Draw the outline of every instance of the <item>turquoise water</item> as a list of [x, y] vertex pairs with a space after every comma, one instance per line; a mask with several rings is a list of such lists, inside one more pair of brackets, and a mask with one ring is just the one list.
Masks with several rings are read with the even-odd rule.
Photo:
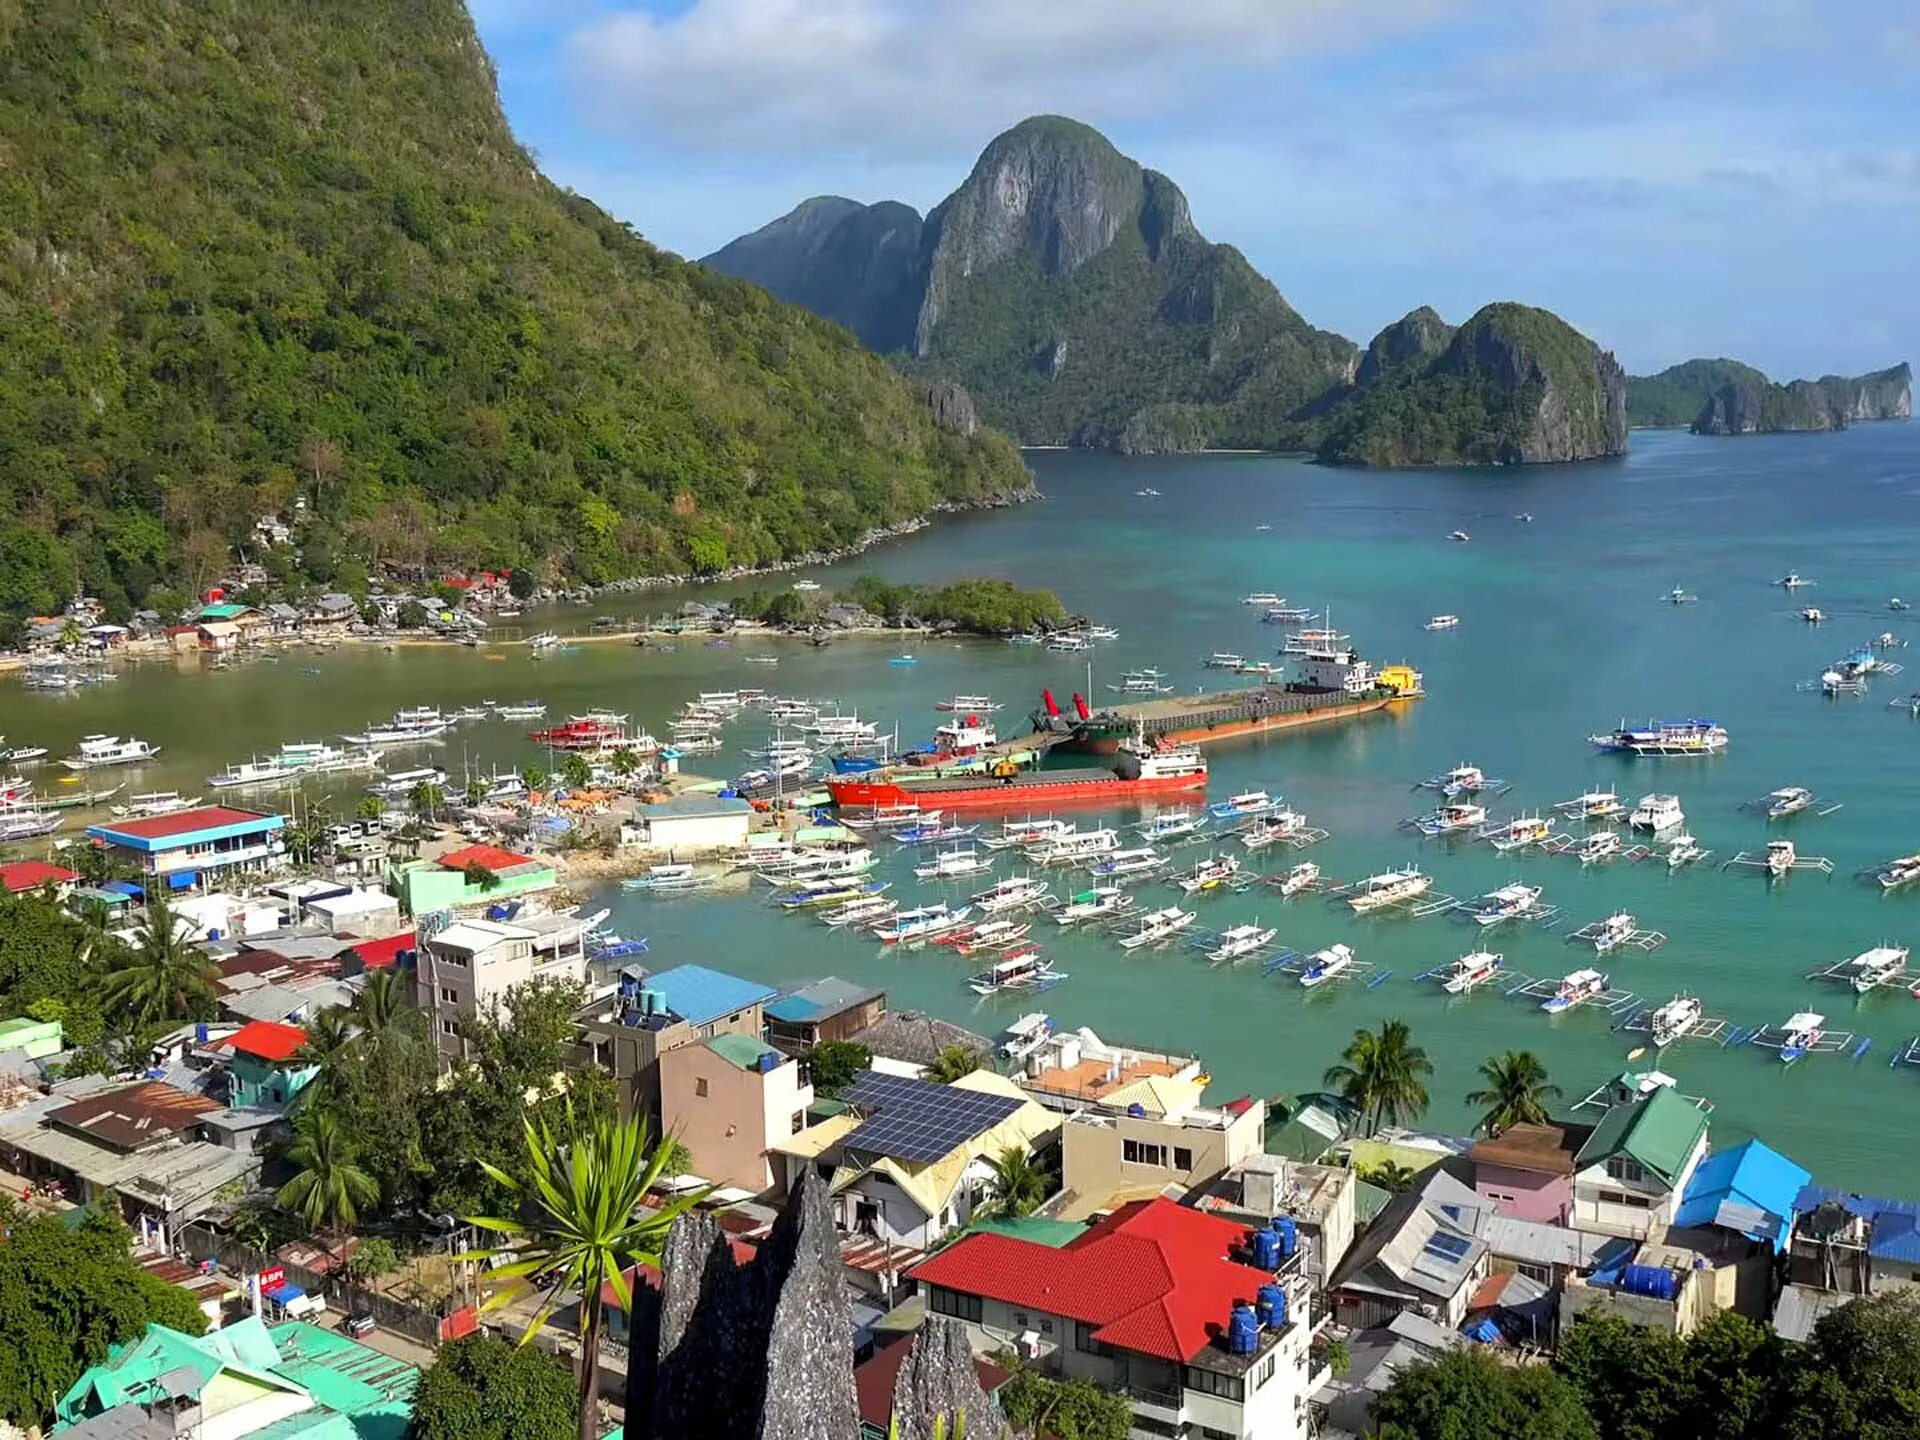
[[[1920, 1028], [1920, 1005], [1898, 987], [1865, 998], [1802, 977], [1875, 944], [1920, 939], [1920, 894], [1884, 896], [1855, 872], [1920, 846], [1915, 721], [1884, 702], [1920, 685], [1920, 669], [1838, 703], [1795, 687], [1883, 629], [1920, 633], [1885, 605], [1896, 594], [1920, 604], [1915, 544], [1920, 430], [1885, 424], [1828, 436], [1714, 440], [1640, 433], [1623, 462], [1512, 473], [1352, 474], [1269, 457], [1032, 456], [1046, 501], [1014, 511], [962, 517], [813, 577], [828, 587], [863, 570], [924, 581], [985, 573], [1056, 588], [1072, 607], [1122, 631], [1094, 655], [1096, 688], [1131, 666], [1162, 666], [1186, 687], [1226, 683], [1198, 662], [1214, 649], [1265, 654], [1281, 637], [1238, 601], [1256, 588], [1321, 608], [1377, 663], [1405, 659], [1425, 671], [1430, 697], [1407, 713], [1214, 749], [1214, 795], [1257, 784], [1279, 790], [1332, 836], [1309, 855], [1342, 880], [1414, 861], [1435, 875], [1438, 890], [1468, 898], [1514, 878], [1541, 885], [1566, 918], [1558, 929], [1502, 927], [1490, 937], [1514, 971], [1555, 977], [1592, 960], [1564, 931], [1624, 907], [1671, 938], [1661, 950], [1611, 954], [1602, 968], [1651, 1003], [1697, 992], [1712, 1016], [1757, 1026], [1809, 1007], [1874, 1042], [1861, 1061], [1819, 1054], [1787, 1071], [1768, 1050], [1679, 1042], [1659, 1063], [1714, 1103], [1720, 1144], [1757, 1132], [1834, 1184], [1920, 1190], [1920, 1159], [1899, 1142], [1907, 1107], [1920, 1103], [1920, 1073], [1887, 1062]], [[668, 654], [609, 644], [538, 663], [451, 651], [354, 651], [206, 674], [161, 663], [69, 700], [0, 687], [0, 733], [56, 749], [89, 730], [133, 731], [168, 748], [140, 783], [188, 789], [197, 776], [284, 739], [340, 732], [407, 704], [540, 695], [557, 711], [614, 703], [656, 729], [690, 692], [750, 685], [845, 701], [919, 739], [936, 723], [932, 702], [956, 690], [989, 690], [1020, 716], [1048, 684], [1064, 697], [1087, 682], [1082, 658], [977, 642], [839, 642], [820, 653], [785, 645], [777, 668], [687, 641]], [[1283, 904], [1264, 888], [1198, 903], [1209, 929], [1259, 917], [1301, 952], [1344, 940], [1392, 979], [1307, 993], [1254, 967], [1213, 968], [1184, 948], [1126, 954], [1096, 936], [1044, 936], [1067, 981], [1041, 1002], [1060, 1019], [1117, 1040], [1199, 1053], [1219, 1096], [1310, 1089], [1356, 1027], [1404, 1017], [1434, 1062], [1432, 1126], [1464, 1128], [1479, 1061], [1506, 1048], [1534, 1048], [1571, 1099], [1621, 1069], [1637, 1038], [1590, 1010], [1552, 1019], [1492, 988], [1456, 1001], [1412, 977], [1475, 946], [1471, 927], [1451, 918], [1355, 917], [1318, 899]], [[653, 900], [612, 892], [622, 932], [649, 935], [659, 965], [692, 959], [780, 983], [831, 973], [888, 986], [894, 1006], [926, 1008], [990, 1034], [1028, 1005], [967, 994], [968, 963], [939, 949], [897, 953], [739, 898]], [[1618, 862], [1583, 872], [1573, 859], [1414, 839], [1397, 822], [1433, 804], [1410, 783], [1466, 760], [1514, 783], [1495, 813], [1546, 806], [1590, 787], [1677, 791], [1710, 860], [1688, 872]], [[1845, 808], [1774, 827], [1836, 869], [1774, 884], [1719, 863], [1770, 832], [1739, 803], [1793, 783]], [[1597, 755], [1584, 738], [1624, 718], [1709, 714], [1733, 732], [1728, 753], [1710, 760], [1632, 761]], [[514, 726], [471, 726], [446, 754], [516, 764], [537, 755]], [[635, 596], [602, 611], [657, 611], [684, 596]], [[1794, 599], [1769, 583], [1792, 569], [1820, 582]], [[1428, 634], [1420, 623], [1438, 611], [1462, 616], [1459, 630]], [[737, 751], [701, 763], [714, 774], [745, 766]], [[1794, 617], [1809, 602], [1834, 618], [1815, 629]], [[896, 890], [931, 892], [892, 860]], [[1700, 597], [1685, 607], [1660, 603], [1676, 584]], [[742, 749], [765, 732], [743, 723], [732, 735]], [[1285, 851], [1257, 858], [1263, 870], [1293, 862]], [[911, 668], [886, 663], [904, 647], [920, 657]], [[1141, 904], [1176, 898], [1159, 886]]]

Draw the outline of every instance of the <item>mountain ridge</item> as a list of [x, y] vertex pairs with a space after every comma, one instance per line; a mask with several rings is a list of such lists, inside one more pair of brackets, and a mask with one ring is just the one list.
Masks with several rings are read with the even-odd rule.
[[1853, 423], [1912, 417], [1911, 370], [1907, 362], [1857, 376], [1825, 375], [1816, 380], [1772, 381], [1764, 372], [1736, 360], [1699, 358], [1680, 363], [1649, 376], [1629, 377], [1629, 417], [1636, 426], [1692, 428], [1696, 433], [1718, 435], [1837, 429]]

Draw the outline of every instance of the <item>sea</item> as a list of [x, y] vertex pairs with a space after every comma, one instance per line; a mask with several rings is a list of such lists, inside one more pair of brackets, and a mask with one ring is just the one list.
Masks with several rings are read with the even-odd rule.
[[[1556, 921], [1481, 931], [1458, 914], [1356, 916], [1321, 897], [1284, 901], [1268, 886], [1193, 902], [1205, 931], [1258, 920], [1295, 952], [1346, 942], [1366, 967], [1363, 979], [1310, 990], [1256, 962], [1215, 966], [1186, 944], [1126, 953], [1108, 937], [1035, 928], [1066, 981], [1042, 997], [975, 998], [964, 983], [972, 964], [938, 947], [895, 951], [769, 906], [763, 887], [669, 898], [604, 890], [615, 929], [648, 939], [651, 965], [697, 962], [787, 987], [828, 975], [885, 987], [892, 1008], [925, 1010], [990, 1036], [1033, 1007], [1112, 1042], [1200, 1056], [1217, 1099], [1310, 1093], [1357, 1030], [1401, 1018], [1433, 1064], [1425, 1128], [1464, 1133], [1481, 1062], [1512, 1049], [1537, 1053], [1569, 1106], [1624, 1070], [1657, 1066], [1711, 1105], [1716, 1146], [1758, 1135], [1830, 1184], [1920, 1194], [1920, 1069], [1897, 1059], [1920, 1032], [1920, 1005], [1901, 984], [1867, 993], [1809, 977], [1875, 945], [1920, 943], [1920, 891], [1884, 893], [1868, 871], [1920, 847], [1920, 719], [1889, 703], [1920, 687], [1920, 647], [1883, 652], [1914, 670], [1873, 680], [1869, 695], [1832, 699], [1811, 688], [1826, 666], [1883, 633], [1920, 638], [1920, 427], [1895, 422], [1824, 435], [1725, 439], [1640, 431], [1619, 461], [1501, 471], [1358, 472], [1265, 455], [1138, 457], [1039, 451], [1029, 457], [1045, 498], [1021, 508], [957, 516], [840, 565], [784, 576], [624, 596], [519, 622], [579, 634], [601, 613], [624, 618], [801, 579], [832, 589], [863, 573], [930, 584], [977, 575], [1054, 588], [1072, 609], [1120, 632], [1086, 657], [987, 641], [898, 636], [837, 640], [823, 650], [792, 642], [568, 645], [538, 661], [524, 648], [347, 648], [207, 671], [196, 658], [140, 663], [111, 684], [55, 697], [0, 679], [0, 734], [62, 754], [84, 733], [133, 733], [165, 748], [133, 785], [204, 794], [206, 774], [290, 740], [340, 735], [407, 705], [543, 698], [556, 716], [611, 705], [658, 733], [691, 694], [747, 686], [839, 702], [912, 742], [930, 735], [937, 701], [956, 692], [990, 692], [1004, 733], [1022, 729], [1045, 688], [1104, 701], [1125, 670], [1155, 666], [1183, 691], [1239, 684], [1200, 663], [1215, 650], [1272, 658], [1284, 635], [1241, 599], [1264, 590], [1324, 613], [1374, 663], [1409, 662], [1424, 672], [1427, 697], [1402, 711], [1212, 748], [1212, 796], [1266, 787], [1330, 834], [1309, 852], [1261, 851], [1250, 864], [1268, 872], [1310, 857], [1338, 881], [1414, 864], [1435, 877], [1434, 894], [1469, 899], [1511, 881], [1542, 886]], [[1581, 865], [1572, 855], [1498, 854], [1486, 842], [1423, 840], [1401, 824], [1438, 800], [1415, 782], [1466, 762], [1512, 787], [1487, 803], [1496, 816], [1542, 810], [1589, 789], [1676, 793], [1708, 858], [1674, 874], [1656, 860]], [[1790, 1066], [1764, 1046], [1685, 1038], [1655, 1056], [1626, 1020], [1681, 993], [1699, 996], [1722, 1037], [1816, 1010], [1843, 1045]], [[1622, 909], [1666, 943], [1616, 951], [1598, 963], [1634, 1004], [1549, 1016], [1513, 986], [1597, 963], [1571, 932]], [[1656, 760], [1600, 754], [1588, 737], [1630, 721], [1707, 716], [1731, 732], [1722, 756]], [[520, 724], [465, 726], [439, 753], [450, 771], [545, 761]], [[1455, 999], [1419, 976], [1483, 944], [1502, 953], [1508, 979]], [[1722, 864], [1778, 835], [1831, 864], [1770, 882], [1759, 869]], [[960, 898], [982, 882], [934, 887], [912, 878], [913, 854], [888, 846], [882, 873], [899, 897]], [[1771, 825], [1747, 803], [1790, 784], [1813, 790], [1816, 807]], [[735, 774], [768, 731], [743, 720], [703, 773]], [[1164, 883], [1142, 889], [1142, 908], [1179, 899]], [[1235, 844], [1200, 843], [1178, 851], [1183, 863]], [[1775, 582], [1792, 571], [1815, 582], [1790, 594]], [[1451, 631], [1422, 628], [1442, 612], [1461, 617]]]

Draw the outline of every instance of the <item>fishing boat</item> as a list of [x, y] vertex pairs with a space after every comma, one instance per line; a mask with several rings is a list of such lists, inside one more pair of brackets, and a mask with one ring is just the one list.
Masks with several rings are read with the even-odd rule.
[[1213, 652], [1202, 661], [1204, 668], [1237, 671], [1247, 663], [1245, 657], [1239, 654], [1230, 652]]
[[1700, 860], [1707, 853], [1690, 833], [1683, 833], [1671, 837], [1667, 845], [1665, 855], [1667, 867], [1671, 870], [1680, 868]]
[[1317, 884], [1320, 878], [1320, 868], [1315, 862], [1303, 862], [1292, 867], [1280, 881], [1278, 886], [1279, 892], [1283, 897], [1289, 898], [1310, 889]]
[[955, 848], [939, 852], [930, 860], [914, 867], [915, 877], [922, 880], [942, 880], [970, 877], [990, 869], [991, 860], [971, 848]]
[[237, 764], [207, 777], [207, 784], [214, 789], [247, 788], [262, 788], [293, 783], [300, 778], [302, 767], [287, 765], [276, 759], [262, 760], [257, 757]]
[[1433, 878], [1412, 867], [1401, 870], [1393, 870], [1372, 876], [1361, 882], [1348, 898], [1348, 904], [1356, 914], [1366, 914], [1404, 902], [1427, 892], [1433, 884]]
[[1445, 992], [1449, 994], [1468, 994], [1476, 987], [1500, 973], [1503, 965], [1503, 955], [1493, 952], [1473, 951], [1457, 959], [1437, 976]]
[[1907, 947], [1882, 944], [1872, 948], [1855, 957], [1844, 968], [1842, 973], [1851, 983], [1857, 994], [1864, 994], [1881, 985], [1891, 982], [1904, 968], [1909, 952]]
[[1284, 604], [1283, 598], [1273, 592], [1255, 591], [1244, 596], [1241, 603], [1246, 606], [1255, 607], [1278, 607]]
[[142, 764], [157, 755], [161, 748], [136, 738], [101, 735], [89, 735], [80, 740], [75, 754], [59, 761], [62, 766], [76, 772], [122, 765]]
[[1434, 615], [1425, 623], [1423, 628], [1429, 631], [1440, 631], [1455, 628], [1460, 624], [1460, 619], [1457, 615], [1449, 614]]
[[1659, 1049], [1685, 1036], [1699, 1025], [1703, 1016], [1703, 1004], [1697, 997], [1677, 996], [1656, 1009], [1649, 1018], [1648, 1025], [1653, 1047]]
[[1029, 847], [1023, 852], [1029, 860], [1039, 864], [1075, 864], [1091, 860], [1119, 849], [1119, 833], [1110, 829], [1087, 831], [1070, 829]]
[[1023, 941], [1031, 931], [1031, 923], [1000, 920], [974, 926], [956, 938], [940, 937], [936, 944], [952, 938], [952, 947], [956, 953], [965, 956], [996, 950], [1007, 950]]
[[1250, 851], [1262, 849], [1277, 843], [1283, 843], [1301, 834], [1307, 827], [1307, 817], [1297, 812], [1284, 810], [1275, 814], [1254, 819], [1238, 833], [1242, 845]]
[[1208, 805], [1208, 813], [1212, 818], [1224, 820], [1253, 817], [1271, 813], [1281, 808], [1284, 803], [1283, 797], [1261, 790], [1251, 790], [1236, 794], [1223, 801]]
[[1764, 864], [1770, 878], [1781, 878], [1792, 871], [1798, 860], [1796, 849], [1790, 840], [1776, 839], [1768, 842], [1764, 856]]
[[1099, 879], [1115, 881], [1138, 878], [1163, 868], [1169, 860], [1149, 846], [1113, 851], [1104, 859], [1091, 866], [1089, 873]]
[[419, 767], [387, 773], [365, 787], [368, 793], [382, 799], [392, 800], [410, 798], [419, 786], [444, 787], [448, 778], [445, 771], [436, 767]]
[[852, 926], [872, 927], [898, 911], [900, 906], [897, 900], [877, 893], [852, 900], [819, 916], [825, 925], [836, 929]]
[[1069, 896], [1067, 901], [1054, 915], [1055, 922], [1062, 926], [1070, 926], [1084, 922], [1101, 920], [1131, 909], [1135, 903], [1135, 897], [1116, 886], [1097, 886]]
[[1034, 845], [1063, 835], [1073, 828], [1068, 822], [1050, 817], [1042, 819], [1030, 817], [1025, 819], [1003, 821], [998, 834], [981, 840], [981, 844], [991, 851]]
[[154, 791], [132, 794], [126, 803], [110, 807], [110, 813], [121, 818], [149, 818], [178, 812], [193, 808], [200, 803], [200, 796], [184, 797], [176, 791]]
[[1483, 895], [1468, 911], [1476, 923], [1484, 927], [1527, 916], [1538, 908], [1542, 893], [1542, 888], [1515, 882], [1498, 888]]
[[497, 718], [506, 720], [536, 719], [545, 715], [547, 708], [545, 702], [533, 701], [500, 703], [488, 701], [489, 707]]
[[1029, 943], [1010, 952], [988, 969], [969, 977], [968, 986], [976, 995], [987, 996], [1011, 990], [1033, 991], [1050, 987], [1067, 977], [1054, 971], [1051, 962], [1043, 958], [1037, 945]]
[[1613, 789], [1589, 791], [1555, 806], [1557, 811], [1585, 821], [1602, 821], [1613, 820], [1624, 812], [1625, 807]]
[[942, 713], [971, 713], [988, 714], [997, 712], [1003, 707], [988, 695], [980, 694], [957, 694], [936, 704], [933, 709]]
[[1782, 819], [1808, 809], [1814, 802], [1813, 792], [1803, 787], [1785, 787], [1770, 792], [1764, 802], [1764, 816], [1769, 821]]
[[1877, 873], [1876, 877], [1883, 889], [1893, 889], [1901, 887], [1920, 879], [1920, 853], [1895, 859], [1885, 864]]
[[1811, 585], [1817, 582], [1800, 576], [1797, 572], [1790, 572], [1776, 582], [1780, 587], [1789, 591]]
[[649, 867], [643, 874], [623, 879], [621, 885], [622, 890], [658, 893], [677, 893], [703, 888], [713, 883], [718, 876], [700, 873], [692, 863], [659, 863]]
[[1271, 943], [1277, 933], [1275, 929], [1249, 923], [1231, 927], [1220, 933], [1216, 944], [1206, 952], [1209, 961], [1224, 962], [1246, 957], [1259, 951]]
[[965, 924], [972, 912], [970, 907], [964, 906], [954, 909], [943, 902], [900, 912], [875, 927], [873, 932], [882, 943], [891, 944], [928, 939]]
[[1590, 736], [1591, 743], [1604, 751], [1646, 757], [1681, 757], [1717, 754], [1726, 748], [1729, 739], [1727, 730], [1710, 719], [1687, 719], [1676, 721], [1653, 722], [1645, 727], [1631, 727], [1623, 724], [1613, 732]]
[[1671, 794], [1651, 793], [1643, 796], [1629, 816], [1629, 826], [1634, 829], [1661, 832], [1684, 823], [1685, 818], [1678, 796]]
[[890, 837], [902, 845], [915, 846], [967, 838], [977, 834], [978, 824], [963, 825], [958, 823], [941, 821], [910, 826], [895, 830]]
[[1592, 932], [1592, 944], [1597, 954], [1604, 954], [1631, 940], [1636, 930], [1636, 917], [1629, 912], [1619, 911], [1611, 914]]
[[1304, 988], [1313, 988], [1334, 979], [1351, 968], [1355, 960], [1354, 952], [1346, 944], [1336, 943], [1313, 954], [1300, 974], [1299, 983]]
[[1173, 884], [1188, 896], [1208, 893], [1228, 885], [1240, 874], [1240, 861], [1234, 856], [1214, 856], [1200, 862], [1184, 872], [1173, 877]]
[[1502, 853], [1542, 843], [1553, 835], [1551, 824], [1540, 815], [1517, 817], [1482, 831], [1496, 850]]
[[1788, 1018], [1782, 1027], [1784, 1036], [1780, 1049], [1780, 1057], [1783, 1064], [1792, 1064], [1812, 1052], [1824, 1035], [1825, 1016], [1815, 1012], [1798, 1012]]
[[1120, 948], [1131, 950], [1167, 940], [1191, 924], [1195, 918], [1193, 913], [1184, 911], [1176, 907], [1168, 907], [1142, 914], [1129, 932], [1119, 937]]
[[1606, 992], [1610, 983], [1607, 975], [1595, 969], [1581, 969], [1570, 973], [1562, 979], [1554, 994], [1542, 1003], [1541, 1009], [1550, 1014], [1557, 1014], [1577, 1006]]
[[1212, 819], [1207, 812], [1198, 808], [1181, 808], [1160, 812], [1148, 820], [1136, 824], [1134, 828], [1141, 837], [1151, 842], [1183, 838], [1197, 834]]
[[1476, 831], [1485, 825], [1489, 814], [1484, 806], [1467, 802], [1454, 802], [1440, 806], [1432, 813], [1413, 822], [1416, 829], [1429, 838]]
[[877, 776], [832, 777], [825, 782], [836, 806], [868, 807], [925, 800], [952, 809], [1046, 808], [1063, 803], [1122, 804], [1130, 799], [1205, 790], [1208, 764], [1196, 749], [1179, 747], [1161, 749], [1133, 741], [1122, 747], [1111, 766], [1021, 769], [1011, 758], [999, 760], [979, 774], [919, 777], [891, 771]]
[[1044, 881], [1024, 875], [1001, 880], [988, 888], [969, 897], [970, 901], [982, 915], [995, 915], [1010, 911], [1030, 908], [1046, 902], [1049, 892]]

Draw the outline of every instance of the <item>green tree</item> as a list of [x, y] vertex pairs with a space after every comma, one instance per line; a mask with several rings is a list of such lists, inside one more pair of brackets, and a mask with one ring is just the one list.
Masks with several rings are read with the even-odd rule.
[[523, 601], [531, 598], [538, 587], [538, 581], [530, 567], [520, 566], [512, 570], [508, 577], [508, 591], [515, 599]]
[[399, 1268], [399, 1257], [393, 1243], [380, 1235], [363, 1239], [350, 1258], [349, 1271], [359, 1280], [372, 1280], [391, 1274]]
[[520, 773], [523, 782], [529, 791], [540, 792], [546, 789], [549, 779], [548, 773], [542, 768], [533, 764], [524, 765]]
[[466, 885], [484, 894], [498, 888], [501, 883], [499, 876], [493, 871], [476, 861], [472, 861], [464, 868], [463, 877]]
[[1598, 1440], [1599, 1433], [1570, 1385], [1545, 1366], [1505, 1366], [1482, 1348], [1470, 1346], [1451, 1351], [1437, 1362], [1409, 1367], [1373, 1403], [1371, 1414], [1381, 1440]]
[[115, 945], [92, 928], [66, 914], [47, 893], [0, 898], [0, 1015], [28, 1014], [39, 1020], [60, 1020], [67, 1044], [83, 1048], [99, 1044], [107, 1028], [102, 1010], [102, 958], [116, 951]]
[[815, 1094], [821, 1098], [832, 1098], [858, 1074], [870, 1066], [873, 1052], [867, 1047], [852, 1041], [830, 1040], [817, 1043], [808, 1052], [806, 1058]]
[[552, 1357], [487, 1335], [473, 1335], [442, 1345], [420, 1377], [407, 1440], [572, 1440], [579, 1430], [578, 1394], [565, 1365]]
[[425, 606], [415, 599], [407, 599], [396, 611], [396, 625], [402, 629], [419, 629], [427, 624], [429, 616]]
[[109, 1007], [121, 1009], [143, 1022], [187, 1018], [211, 1012], [217, 971], [209, 957], [188, 938], [188, 924], [173, 914], [161, 894], [149, 895], [144, 917], [136, 929], [130, 950], [117, 962], [104, 981], [103, 998]]
[[1601, 1312], [1582, 1317], [1564, 1338], [1554, 1367], [1568, 1381], [1596, 1422], [1602, 1440], [1657, 1440], [1684, 1432], [1676, 1428], [1691, 1408], [1692, 1383], [1685, 1339], [1671, 1333], [1640, 1327], [1623, 1318]]
[[356, 805], [356, 815], [358, 819], [379, 821], [385, 813], [385, 802], [378, 796], [368, 795], [361, 798]]
[[416, 814], [429, 818], [435, 818], [446, 803], [446, 794], [443, 786], [431, 781], [422, 781], [414, 786], [410, 794], [410, 802]]
[[941, 1083], [950, 1083], [984, 1067], [984, 1057], [978, 1052], [962, 1044], [951, 1044], [942, 1048], [931, 1065], [926, 1068], [925, 1078]]
[[276, 1192], [276, 1203], [300, 1216], [316, 1236], [331, 1233], [340, 1239], [379, 1198], [378, 1184], [359, 1166], [356, 1148], [333, 1112], [323, 1108], [308, 1108], [295, 1123], [294, 1138], [286, 1157], [296, 1173]]
[[1084, 1379], [1054, 1380], [1020, 1365], [997, 1396], [1006, 1419], [1023, 1433], [1050, 1434], [1058, 1440], [1126, 1440], [1134, 1426], [1131, 1408], [1121, 1394], [1101, 1389]]
[[465, 804], [469, 807], [480, 806], [486, 799], [489, 787], [485, 781], [476, 778], [468, 781], [463, 789], [463, 797]]
[[1015, 1144], [1004, 1147], [998, 1155], [989, 1157], [988, 1199], [983, 1213], [1000, 1218], [1011, 1218], [1031, 1214], [1047, 1197], [1050, 1187], [1046, 1174], [1034, 1164], [1030, 1152], [1022, 1145]]
[[630, 777], [640, 769], [640, 756], [631, 746], [621, 746], [613, 752], [610, 762], [612, 770], [624, 779]]
[[1469, 1093], [1466, 1098], [1468, 1105], [1488, 1108], [1477, 1128], [1488, 1136], [1496, 1136], [1517, 1123], [1544, 1124], [1549, 1118], [1547, 1102], [1560, 1096], [1560, 1088], [1549, 1083], [1546, 1068], [1531, 1051], [1511, 1050], [1482, 1062], [1479, 1072], [1486, 1082], [1486, 1087]]
[[1385, 1160], [1375, 1165], [1361, 1174], [1360, 1178], [1393, 1194], [1403, 1193], [1418, 1183], [1419, 1173], [1410, 1167], [1390, 1160]]
[[363, 1034], [376, 1041], [392, 1033], [412, 1006], [409, 986], [397, 968], [387, 967], [370, 971], [360, 992], [354, 997], [351, 1008], [353, 1017]]
[[568, 755], [561, 765], [560, 776], [567, 788], [576, 789], [584, 788], [590, 784], [592, 777], [592, 766], [585, 756], [578, 753]]
[[1400, 1020], [1384, 1020], [1378, 1032], [1356, 1031], [1340, 1062], [1326, 1069], [1324, 1083], [1354, 1105], [1364, 1118], [1367, 1136], [1376, 1135], [1383, 1124], [1397, 1125], [1423, 1114], [1430, 1100], [1423, 1081], [1433, 1070], [1422, 1049], [1412, 1045], [1408, 1026]]
[[[556, 1136], [544, 1121], [527, 1121], [524, 1130], [529, 1187], [501, 1168], [481, 1162], [497, 1185], [522, 1199], [511, 1214], [473, 1217], [469, 1223], [506, 1238], [515, 1258], [492, 1272], [501, 1282], [546, 1274], [556, 1279], [526, 1335], [529, 1340], [558, 1306], [563, 1291], [580, 1295], [579, 1440], [595, 1440], [599, 1433], [597, 1389], [598, 1355], [603, 1319], [603, 1287], [610, 1287], [621, 1306], [632, 1314], [633, 1301], [625, 1270], [638, 1263], [657, 1265], [671, 1225], [706, 1194], [698, 1191], [661, 1203], [649, 1197], [661, 1175], [663, 1157], [644, 1121], [604, 1117], [576, 1130], [572, 1140]], [[506, 1303], [517, 1292], [500, 1287], [482, 1304], [483, 1311]], [[492, 1259], [492, 1252], [475, 1252], [466, 1259]]]
[[1852, 1301], [1821, 1317], [1807, 1343], [1792, 1353], [1785, 1373], [1780, 1417], [1773, 1433], [1783, 1440], [1903, 1440], [1920, 1432], [1920, 1300], [1907, 1289]]

